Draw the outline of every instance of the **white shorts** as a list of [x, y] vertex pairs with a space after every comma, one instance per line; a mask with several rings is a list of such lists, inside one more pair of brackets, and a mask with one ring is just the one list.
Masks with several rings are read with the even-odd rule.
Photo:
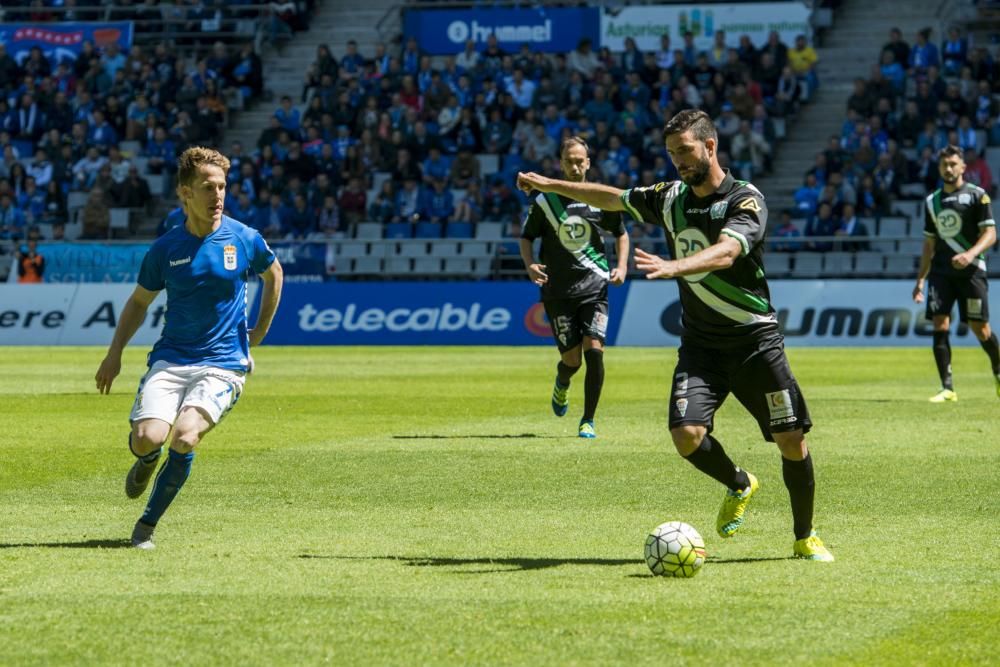
[[179, 366], [158, 360], [141, 379], [130, 416], [130, 422], [152, 418], [164, 421], [172, 425], [183, 407], [196, 407], [205, 412], [213, 425], [217, 425], [236, 403], [241, 395], [245, 380], [245, 373], [207, 366]]

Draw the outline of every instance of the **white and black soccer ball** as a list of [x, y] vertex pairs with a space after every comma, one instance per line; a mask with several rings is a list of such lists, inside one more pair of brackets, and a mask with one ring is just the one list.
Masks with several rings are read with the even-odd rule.
[[660, 525], [651, 532], [645, 543], [645, 556], [646, 562], [653, 574], [661, 576], [692, 577], [699, 572], [706, 559], [706, 552], [703, 538], [693, 527], [686, 523], [678, 521], [671, 521]]

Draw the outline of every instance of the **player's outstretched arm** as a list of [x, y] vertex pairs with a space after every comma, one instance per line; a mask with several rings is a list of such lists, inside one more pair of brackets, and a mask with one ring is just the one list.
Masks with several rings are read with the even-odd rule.
[[267, 334], [279, 303], [283, 284], [283, 269], [276, 258], [266, 271], [260, 275], [263, 283], [263, 289], [260, 309], [256, 325], [249, 331], [249, 341], [251, 348], [259, 345]]
[[104, 358], [101, 363], [95, 377], [96, 386], [100, 394], [109, 394], [114, 380], [121, 371], [121, 356], [124, 349], [144, 320], [149, 306], [156, 297], [158, 292], [151, 291], [137, 285], [122, 311], [113, 339]]
[[533, 172], [518, 172], [517, 187], [528, 195], [533, 191], [555, 193], [606, 211], [620, 211], [625, 210], [620, 198], [623, 191], [613, 187], [596, 183], [584, 182], [574, 182], [549, 178]]
[[731, 267], [741, 253], [742, 248], [739, 242], [734, 237], [720, 235], [719, 241], [705, 249], [686, 257], [676, 260], [668, 260], [646, 252], [639, 248], [635, 250], [636, 265], [637, 269], [646, 273], [647, 279], [670, 278], [719, 270]]

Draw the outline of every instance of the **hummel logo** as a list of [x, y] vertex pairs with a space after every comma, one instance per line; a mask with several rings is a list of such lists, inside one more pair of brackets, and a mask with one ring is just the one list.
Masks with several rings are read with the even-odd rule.
[[174, 267], [190, 263], [192, 260], [191, 256], [185, 258], [176, 260], [172, 260], [168, 263], [170, 267]]

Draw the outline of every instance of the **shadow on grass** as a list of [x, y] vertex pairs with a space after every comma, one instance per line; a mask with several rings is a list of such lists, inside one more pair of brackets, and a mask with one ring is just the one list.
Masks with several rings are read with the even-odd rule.
[[543, 437], [536, 434], [530, 433], [522, 434], [509, 434], [449, 435], [432, 434], [420, 435], [393, 435], [392, 439], [409, 439], [413, 440], [424, 439], [517, 439], [538, 438]]
[[131, 548], [131, 542], [127, 539], [91, 539], [91, 540], [56, 542], [12, 543], [0, 543], [0, 549], [27, 548], [56, 548], [79, 549], [110, 549]]
[[408, 566], [419, 567], [460, 567], [475, 565], [500, 566], [488, 568], [468, 570], [464, 569], [460, 572], [471, 574], [539, 570], [567, 565], [576, 566], [632, 566], [642, 562], [638, 559], [565, 558], [530, 558], [526, 557], [516, 558], [450, 558], [387, 556], [329, 556], [309, 554], [300, 554], [298, 558], [307, 559], [361, 560], [379, 560], [396, 561]]

